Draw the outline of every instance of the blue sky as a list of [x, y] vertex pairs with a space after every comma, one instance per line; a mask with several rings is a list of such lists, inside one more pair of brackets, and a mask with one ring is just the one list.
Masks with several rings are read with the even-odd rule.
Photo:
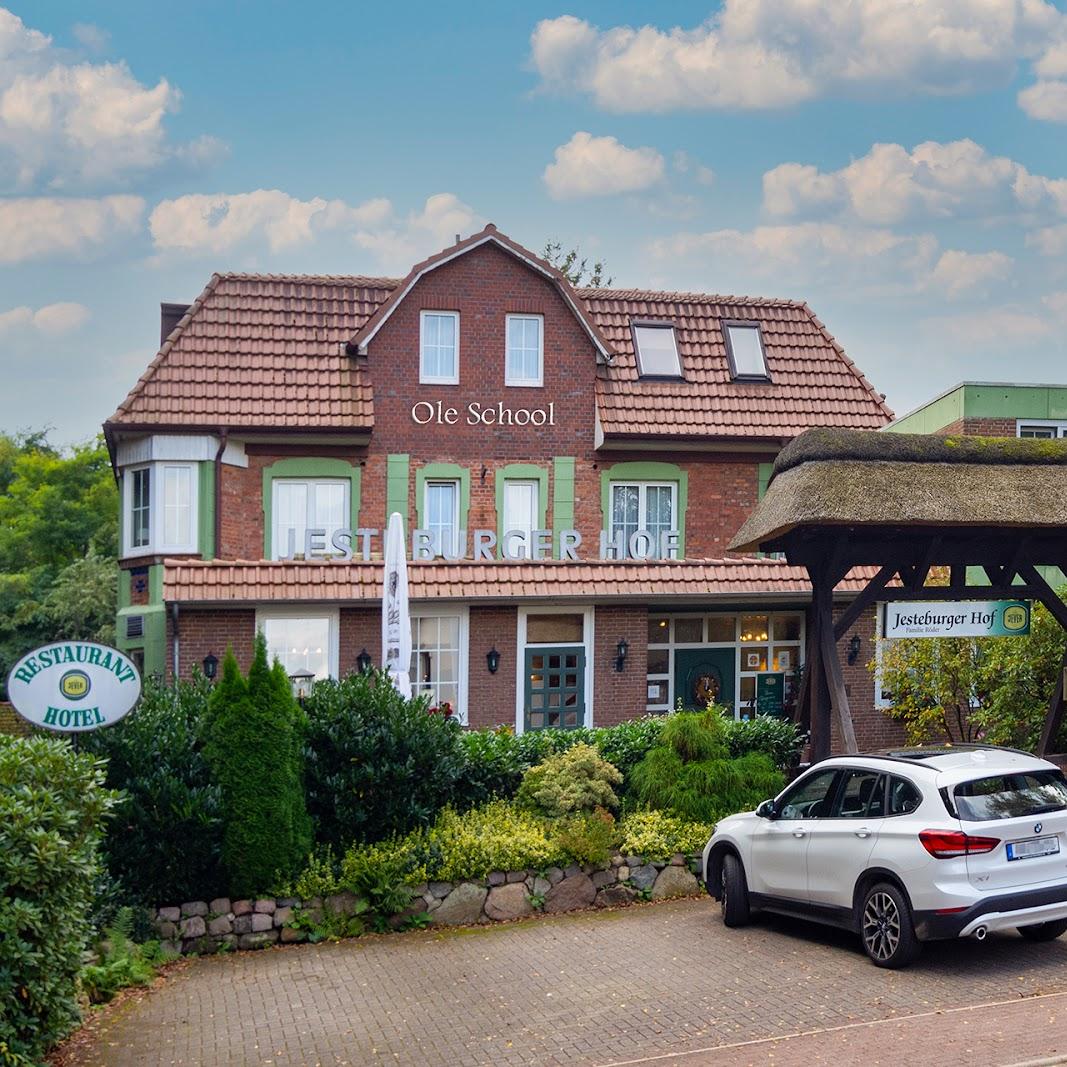
[[0, 428], [53, 427], [57, 442], [87, 438], [111, 412], [156, 351], [159, 301], [191, 301], [214, 270], [393, 274], [487, 220], [536, 250], [550, 237], [604, 259], [617, 285], [804, 297], [900, 414], [958, 380], [1066, 381], [1067, 370], [1067, 12], [1046, 0], [729, 0], [724, 4], [357, 4], [184, 3], [180, 20], [142, 4], [36, 2], [0, 10], [0, 356], [4, 368]]

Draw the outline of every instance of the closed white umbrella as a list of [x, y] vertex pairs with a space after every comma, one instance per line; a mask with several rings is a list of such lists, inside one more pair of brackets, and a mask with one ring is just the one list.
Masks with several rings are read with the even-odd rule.
[[412, 693], [409, 669], [412, 647], [411, 624], [410, 620], [405, 537], [402, 516], [395, 512], [389, 518], [385, 542], [382, 629], [382, 642], [384, 666], [399, 693], [409, 699]]

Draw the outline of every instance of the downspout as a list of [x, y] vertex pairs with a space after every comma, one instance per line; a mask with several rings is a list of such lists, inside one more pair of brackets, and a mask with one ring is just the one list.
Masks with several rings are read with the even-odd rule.
[[222, 488], [221, 484], [222, 466], [222, 457], [227, 445], [228, 431], [227, 427], [220, 427], [219, 436], [219, 446], [214, 461], [214, 558], [221, 558], [221, 510]]
[[172, 661], [173, 679], [176, 683], [180, 677], [180, 667], [179, 644], [180, 635], [179, 624], [179, 607], [178, 602], [174, 601], [171, 604], [172, 634]]

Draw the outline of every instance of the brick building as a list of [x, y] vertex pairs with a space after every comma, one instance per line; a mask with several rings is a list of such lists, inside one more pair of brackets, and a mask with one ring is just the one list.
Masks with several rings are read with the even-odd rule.
[[[105, 428], [123, 493], [119, 644], [150, 672], [185, 676], [230, 645], [246, 663], [257, 627], [291, 674], [338, 675], [354, 670], [362, 653], [379, 663], [382, 532], [391, 513], [400, 512], [410, 541], [414, 684], [473, 725], [599, 725], [716, 697], [741, 714], [789, 709], [803, 655], [809, 587], [805, 572], [774, 558], [730, 558], [725, 547], [763, 491], [779, 448], [810, 425], [882, 428], [893, 414], [808, 307], [800, 302], [633, 290], [575, 289], [552, 267], [490, 227], [419, 264], [405, 278], [215, 275], [193, 305], [163, 305], [162, 348]], [[874, 611], [841, 641], [861, 745], [882, 744], [897, 737], [875, 706], [868, 672]], [[845, 601], [859, 586], [858, 576], [838, 589]]]

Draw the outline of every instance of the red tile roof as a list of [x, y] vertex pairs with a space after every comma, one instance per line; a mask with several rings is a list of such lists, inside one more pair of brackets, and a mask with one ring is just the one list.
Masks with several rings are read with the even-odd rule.
[[[373, 395], [361, 361], [346, 352], [346, 345], [365, 343], [421, 272], [492, 240], [551, 275], [596, 343], [610, 354], [610, 365], [600, 368], [596, 387], [601, 427], [606, 436], [789, 438], [812, 426], [879, 428], [893, 414], [805, 303], [707, 294], [572, 288], [553, 267], [489, 228], [413, 268], [407, 279], [215, 274], [111, 419], [108, 426], [256, 429], [286, 428], [369, 431], [374, 424]], [[634, 317], [674, 321], [686, 381], [643, 381], [638, 377], [630, 328]], [[761, 324], [772, 382], [731, 382], [721, 319], [755, 320]]]
[[361, 365], [344, 350], [347, 342], [397, 285], [395, 278], [216, 274], [182, 319], [109, 422], [123, 425], [250, 428], [292, 427], [341, 430], [369, 430], [373, 425], [373, 397]]
[[[579, 289], [579, 293], [616, 354], [609, 372], [597, 382], [598, 408], [604, 435], [643, 436], [729, 436], [790, 438], [815, 425], [877, 430], [893, 417], [890, 409], [805, 303], [785, 300], [632, 290]], [[642, 381], [638, 374], [630, 324], [634, 318], [673, 322], [685, 381]], [[732, 382], [722, 326], [723, 319], [758, 321], [763, 337], [771, 382]]]
[[[776, 559], [732, 559], [638, 562], [593, 561], [589, 562], [410, 563], [408, 567], [410, 597], [416, 601], [444, 599], [493, 602], [538, 599], [654, 599], [674, 598], [707, 600], [738, 596], [810, 594], [811, 586], [805, 570]], [[374, 562], [210, 561], [167, 559], [164, 566], [163, 600], [187, 603], [229, 603], [321, 601], [363, 602], [380, 600], [383, 564]], [[876, 573], [876, 567], [854, 570], [838, 589], [855, 593]]]

